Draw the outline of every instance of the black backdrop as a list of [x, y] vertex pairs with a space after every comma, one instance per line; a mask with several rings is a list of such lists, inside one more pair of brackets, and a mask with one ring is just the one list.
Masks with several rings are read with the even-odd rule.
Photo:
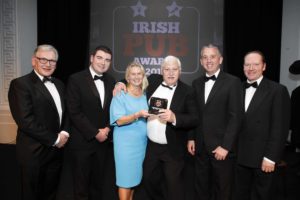
[[[242, 1], [236, 0], [224, 0], [224, 70], [241, 78], [244, 79], [243, 70], [242, 71], [243, 56], [247, 51], [254, 50], [260, 50], [265, 54], [267, 62], [267, 69], [265, 75], [275, 81], [279, 81], [280, 65], [281, 39], [282, 5], [282, 0], [246, 0]], [[60, 53], [60, 57], [55, 75], [65, 81], [66, 81], [69, 75], [73, 73], [81, 70], [88, 66], [89, 58], [89, 31], [90, 5], [89, 1], [73, 0], [63, 0], [41, 1], [38, 1], [38, 44], [49, 43], [56, 47]]]
[[265, 74], [267, 77], [275, 81], [279, 81], [280, 73], [281, 40], [282, 16], [282, 0], [246, 0], [242, 1], [236, 0], [225, 0], [224, 9], [225, 14], [224, 29], [224, 38], [225, 54], [224, 56], [226, 68], [228, 72], [244, 79], [242, 68], [243, 62], [243, 57], [245, 53], [251, 50], [260, 50], [265, 54], [267, 62], [267, 68]]

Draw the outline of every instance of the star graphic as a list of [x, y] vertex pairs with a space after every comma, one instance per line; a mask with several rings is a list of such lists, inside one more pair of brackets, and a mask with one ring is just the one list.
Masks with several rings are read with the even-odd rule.
[[147, 8], [146, 6], [142, 5], [140, 1], [139, 0], [135, 6], [131, 6], [132, 10], [133, 8], [134, 14], [133, 12], [133, 17], [140, 16], [146, 17], [145, 16], [145, 11]]
[[175, 16], [180, 17], [180, 12], [183, 7], [182, 6], [178, 6], [174, 0], [171, 5], [166, 7], [166, 8], [168, 11], [168, 17]]

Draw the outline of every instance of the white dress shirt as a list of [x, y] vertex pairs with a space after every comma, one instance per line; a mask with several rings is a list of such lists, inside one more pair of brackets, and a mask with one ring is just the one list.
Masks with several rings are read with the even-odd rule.
[[[101, 105], [103, 109], [104, 102], [105, 92], [104, 86], [104, 82], [102, 80], [98, 79], [94, 81], [98, 92], [101, 100]], [[102, 74], [98, 74], [94, 71], [92, 67], [91, 68], [91, 65], [89, 69], [92, 76], [94, 79], [95, 74], [97, 76], [103, 76]]]
[[[255, 93], [257, 89], [258, 88], [255, 88], [251, 86], [250, 87], [246, 89], [245, 96], [245, 112], [246, 112]], [[256, 80], [258, 87], [261, 82], [263, 78], [263, 76], [261, 76], [261, 77], [254, 81], [249, 82], [251, 81], [247, 80], [248, 83], [254, 83]], [[269, 163], [275, 164], [275, 162], [265, 157], [263, 159], [266, 161], [271, 162]]]
[[[252, 99], [255, 93], [257, 88], [255, 88], [251, 86], [250, 87], [246, 89], [245, 96], [245, 110], [246, 112]], [[254, 81], [249, 82], [251, 81], [247, 80], [248, 84], [249, 83], [257, 82], [258, 87], [263, 78], [263, 76], [261, 76], [261, 77]]]
[[[153, 142], [160, 144], [167, 144], [166, 133], [166, 126], [167, 122], [160, 119], [159, 118], [157, 115], [153, 115], [148, 118], [147, 127], [147, 134], [149, 139]], [[169, 109], [174, 93], [176, 89], [177, 85], [173, 86], [170, 87], [174, 88], [172, 90], [161, 85], [160, 85], [156, 90], [151, 97], [156, 97], [166, 99], [168, 100], [167, 109]], [[164, 82], [162, 83], [166, 85], [166, 83]]]
[[[209, 79], [211, 80], [209, 80], [205, 82], [205, 104], [211, 91], [215, 82], [216, 81]], [[217, 78], [220, 72], [220, 68], [214, 75], [216, 78]], [[214, 76], [212, 75], [210, 75], [206, 74], [207, 77]]]
[[[55, 105], [57, 109], [59, 116], [60, 126], [62, 122], [62, 108], [61, 99], [57, 89], [54, 83], [53, 83], [49, 81], [45, 81], [44, 84], [50, 93], [55, 103]], [[41, 80], [42, 82], [44, 77], [39, 74], [34, 70], [34, 71]], [[52, 145], [54, 146], [60, 142], [60, 138], [58, 135], [58, 137], [54, 144]], [[63, 131], [59, 132], [69, 137], [69, 133], [65, 131]]]

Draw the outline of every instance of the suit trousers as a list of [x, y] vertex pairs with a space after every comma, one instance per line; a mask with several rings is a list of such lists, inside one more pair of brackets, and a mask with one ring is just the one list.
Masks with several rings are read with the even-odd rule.
[[270, 173], [266, 173], [264, 172], [259, 168], [252, 168], [241, 165], [237, 165], [236, 169], [234, 197], [235, 200], [241, 200], [239, 199], [248, 200], [269, 200], [270, 198], [270, 194], [273, 176], [274, 172]]
[[[71, 157], [72, 167], [73, 185], [74, 193], [74, 200], [105, 200], [104, 193], [104, 189], [106, 180], [105, 180], [107, 172], [106, 171], [106, 162], [108, 154], [107, 155], [108, 148], [107, 144], [101, 144], [95, 149], [89, 149], [81, 150], [70, 149], [69, 153], [70, 153]], [[115, 170], [113, 168], [109, 170]], [[113, 156], [112, 154], [109, 156]]]
[[234, 171], [235, 157], [230, 156], [228, 155], [225, 160], [216, 160], [213, 154], [209, 153], [205, 150], [195, 155], [195, 179], [196, 195], [196, 199], [207, 200], [230, 200], [232, 193], [232, 187]]
[[184, 163], [184, 159], [176, 159], [172, 157], [169, 151], [167, 144], [163, 145], [155, 143], [149, 140], [147, 145], [146, 154], [143, 166], [143, 183], [146, 191], [151, 200], [184, 200], [184, 183], [183, 175]]
[[26, 163], [22, 162], [20, 165], [21, 173], [22, 200], [55, 200], [56, 197], [62, 163], [62, 151], [55, 148], [54, 146], [50, 148], [46, 148], [42, 150], [44, 152], [40, 152], [41, 155], [37, 158]]

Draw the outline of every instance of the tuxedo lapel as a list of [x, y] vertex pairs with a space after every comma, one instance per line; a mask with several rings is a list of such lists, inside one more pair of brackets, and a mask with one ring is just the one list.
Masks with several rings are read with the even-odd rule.
[[55, 78], [54, 77], [53, 81], [55, 85], [55, 87], [56, 87], [59, 94], [62, 108], [62, 113], [64, 113], [65, 109], [65, 99], [63, 98], [64, 96], [63, 91], [64, 91], [61, 84], [58, 84]]
[[56, 111], [58, 113], [54, 100], [50, 93], [44, 84], [35, 73], [36, 72], [32, 72], [32, 76], [31, 76], [33, 83], [34, 87], [38, 90], [37, 91], [41, 92], [46, 99], [47, 99], [49, 103]]
[[177, 105], [180, 101], [177, 100], [180, 99], [182, 94], [182, 85], [180, 81], [178, 79], [178, 84], [175, 90], [171, 101], [170, 108], [170, 109], [174, 111], [175, 109], [176, 111], [176, 108], [180, 107]]
[[149, 83], [149, 85], [146, 92], [147, 98], [148, 99], [150, 98], [159, 86], [163, 81], [163, 80], [162, 76], [155, 76], [151, 75], [153, 76], [150, 75], [148, 79]]
[[199, 82], [199, 85], [197, 87], [197, 91], [198, 89], [197, 93], [199, 94], [198, 97], [199, 105], [204, 106], [205, 106], [205, 84], [204, 75]]
[[208, 104], [215, 95], [217, 91], [221, 88], [224, 82], [224, 77], [221, 71], [219, 74], [219, 75], [212, 88], [207, 99], [206, 104]]
[[256, 91], [253, 96], [246, 112], [246, 113], [250, 113], [254, 110], [257, 110], [257, 107], [262, 103], [264, 98], [268, 95], [269, 91], [267, 82], [263, 79], [260, 84], [256, 90]]
[[85, 72], [85, 77], [84, 77], [87, 84], [88, 84], [88, 88], [90, 88], [91, 89], [93, 94], [95, 95], [93, 96], [96, 96], [99, 102], [99, 106], [101, 110], [102, 109], [100, 96], [95, 83], [93, 78], [89, 70], [87, 69]]
[[103, 105], [103, 107], [104, 109], [107, 105], [109, 101], [108, 100], [110, 99], [112, 91], [109, 90], [109, 88], [110, 88], [108, 84], [109, 84], [107, 78], [107, 76], [104, 72], [103, 77], [103, 79], [105, 94]]

